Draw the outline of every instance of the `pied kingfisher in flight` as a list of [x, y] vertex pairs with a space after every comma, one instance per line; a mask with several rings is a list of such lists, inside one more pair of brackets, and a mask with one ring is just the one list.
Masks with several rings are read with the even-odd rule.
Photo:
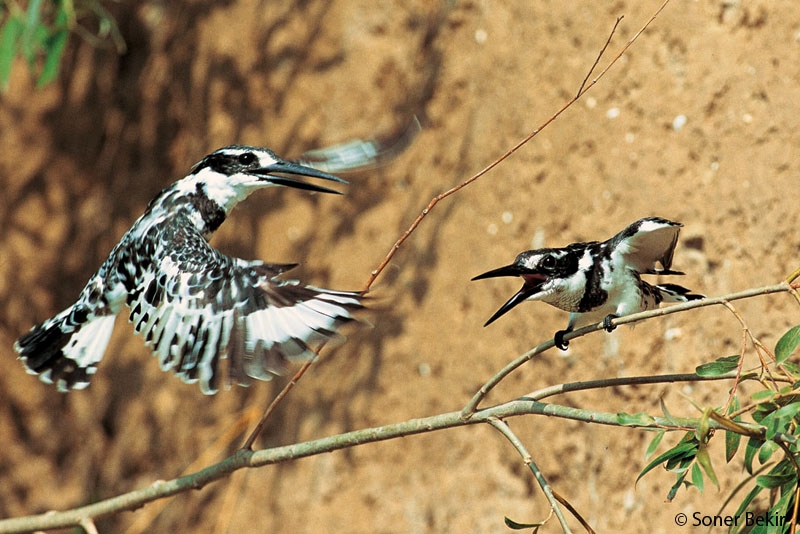
[[680, 275], [684, 273], [670, 270], [681, 224], [657, 217], [650, 217], [636, 221], [606, 241], [577, 243], [561, 248], [546, 248], [521, 252], [512, 264], [489, 271], [473, 278], [473, 280], [507, 276], [523, 277], [523, 286], [483, 326], [488, 325], [524, 300], [540, 300], [563, 310], [571, 312], [567, 329], [556, 332], [553, 343], [564, 351], [569, 343], [563, 339], [564, 335], [580, 327], [595, 323], [601, 319], [606, 330], [610, 332], [614, 329], [611, 319], [655, 308], [662, 302], [682, 302], [704, 298], [684, 287], [674, 284], [653, 285], [641, 279], [642, 274], [667, 275]]
[[315, 355], [309, 345], [317, 345], [335, 336], [339, 327], [352, 319], [351, 313], [361, 307], [361, 293], [326, 290], [277, 277], [297, 264], [272, 264], [229, 257], [211, 247], [208, 240], [236, 205], [257, 189], [273, 186], [284, 186], [331, 194], [337, 191], [274, 173], [306, 176], [344, 183], [342, 179], [316, 169], [280, 159], [269, 149], [238, 145], [221, 148], [194, 165], [189, 174], [158, 194], [83, 289], [76, 303], [53, 318], [36, 326], [16, 341], [15, 348], [28, 371], [63, 391], [86, 388], [106, 350], [117, 315], [126, 303], [130, 309], [130, 321], [160, 361], [162, 370], [173, 370], [185, 383], [198, 382], [204, 394], [216, 394], [220, 380], [220, 361], [227, 360], [227, 381], [247, 385], [251, 378], [267, 380], [285, 370], [287, 362], [307, 360]]

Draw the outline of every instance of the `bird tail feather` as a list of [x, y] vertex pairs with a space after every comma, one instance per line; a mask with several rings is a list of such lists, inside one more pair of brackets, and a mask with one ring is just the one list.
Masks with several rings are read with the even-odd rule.
[[658, 290], [661, 297], [661, 302], [686, 302], [705, 298], [705, 295], [692, 293], [691, 290], [680, 285], [668, 283], [669, 284], [660, 284], [655, 286]]
[[15, 342], [14, 347], [29, 374], [37, 374], [44, 383], [54, 383], [60, 391], [65, 392], [71, 389], [82, 389], [88, 386], [91, 377], [96, 371], [97, 365], [102, 358], [114, 327], [115, 315], [94, 315], [83, 305], [79, 303], [62, 312], [57, 316], [34, 327]]

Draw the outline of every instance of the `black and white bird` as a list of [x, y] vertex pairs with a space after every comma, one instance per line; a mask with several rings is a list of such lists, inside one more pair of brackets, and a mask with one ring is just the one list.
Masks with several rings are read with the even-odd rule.
[[554, 340], [556, 346], [565, 351], [568, 344], [562, 337], [573, 330], [602, 320], [606, 331], [613, 331], [612, 319], [626, 315], [655, 308], [662, 302], [684, 302], [705, 297], [676, 284], [663, 284], [653, 285], [641, 279], [641, 275], [681, 275], [685, 273], [670, 270], [681, 224], [657, 217], [648, 217], [634, 222], [607, 241], [575, 243], [562, 248], [546, 248], [521, 252], [512, 264], [476, 276], [472, 280], [509, 276], [523, 277], [523, 287], [504, 304], [483, 326], [488, 325], [525, 300], [540, 300], [563, 310], [571, 312], [567, 329], [556, 332]]
[[297, 264], [272, 264], [229, 257], [211, 247], [208, 240], [237, 204], [259, 188], [283, 186], [333, 194], [335, 190], [277, 174], [299, 175], [344, 183], [342, 179], [322, 171], [281, 159], [268, 149], [237, 145], [218, 149], [193, 166], [189, 174], [157, 194], [84, 288], [74, 305], [32, 329], [16, 341], [15, 348], [29, 373], [38, 374], [44, 382], [55, 384], [60, 391], [86, 388], [106, 350], [117, 316], [125, 303], [130, 309], [130, 321], [160, 361], [161, 369], [173, 371], [187, 383], [199, 381], [203, 393], [214, 394], [220, 385], [222, 360], [227, 360], [226, 381], [247, 385], [251, 378], [266, 380], [285, 371], [287, 362], [307, 360], [314, 355], [311, 347], [336, 336], [340, 326], [352, 319], [352, 312], [362, 307], [361, 293], [326, 290], [277, 277]]

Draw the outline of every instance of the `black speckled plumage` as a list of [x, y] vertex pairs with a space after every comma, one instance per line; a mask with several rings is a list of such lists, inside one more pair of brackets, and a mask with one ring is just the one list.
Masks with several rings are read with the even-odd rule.
[[[312, 347], [337, 335], [337, 331], [362, 306], [360, 293], [332, 291], [277, 278], [295, 264], [272, 264], [229, 257], [212, 248], [207, 241], [236, 205], [254, 190], [275, 184], [322, 192], [336, 191], [272, 173], [303, 175], [341, 182], [336, 176], [281, 160], [267, 149], [236, 145], [217, 150], [195, 165], [189, 175], [158, 194], [87, 284], [74, 305], [20, 337], [14, 345], [28, 371], [55, 385], [62, 391], [85, 388], [103, 356], [117, 315], [127, 303], [134, 328], [160, 360], [161, 369], [173, 371], [186, 382], [199, 381], [203, 393], [214, 394], [222, 380], [247, 385], [253, 378], [265, 380], [283, 372], [288, 362], [312, 358]], [[227, 373], [223, 373], [219, 362], [227, 361]]]

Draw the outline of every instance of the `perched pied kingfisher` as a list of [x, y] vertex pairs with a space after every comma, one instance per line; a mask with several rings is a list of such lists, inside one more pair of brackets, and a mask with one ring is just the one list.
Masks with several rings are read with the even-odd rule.
[[244, 146], [228, 146], [211, 153], [193, 166], [189, 174], [158, 194], [83, 289], [76, 303], [53, 318], [37, 326], [16, 341], [15, 348], [28, 371], [63, 391], [86, 388], [105, 352], [117, 315], [126, 303], [130, 309], [130, 321], [160, 361], [162, 370], [172, 370], [187, 383], [199, 381], [202, 392], [214, 395], [220, 382], [220, 361], [227, 359], [227, 381], [247, 385], [251, 378], [266, 380], [284, 371], [287, 362], [313, 358], [311, 347], [335, 336], [339, 326], [352, 319], [351, 313], [361, 307], [361, 294], [321, 289], [277, 277], [297, 264], [272, 264], [229, 257], [212, 248], [207, 241], [236, 205], [257, 189], [273, 186], [284, 186], [331, 194], [337, 191], [274, 173], [306, 176], [344, 183], [342, 179], [316, 169], [280, 159], [269, 149]]
[[540, 300], [571, 313], [567, 329], [556, 332], [554, 340], [556, 346], [565, 351], [568, 344], [562, 337], [575, 329], [602, 320], [605, 328], [609, 332], [613, 330], [612, 319], [618, 317], [655, 308], [662, 302], [681, 302], [705, 298], [677, 284], [652, 285], [640, 278], [644, 274], [667, 275], [681, 275], [685, 273], [670, 270], [681, 224], [657, 217], [650, 217], [636, 221], [605, 242], [574, 243], [563, 248], [546, 248], [521, 252], [512, 264], [476, 276], [473, 280], [507, 276], [519, 276], [523, 278], [523, 287], [502, 306], [483, 326], [488, 325], [524, 300]]

